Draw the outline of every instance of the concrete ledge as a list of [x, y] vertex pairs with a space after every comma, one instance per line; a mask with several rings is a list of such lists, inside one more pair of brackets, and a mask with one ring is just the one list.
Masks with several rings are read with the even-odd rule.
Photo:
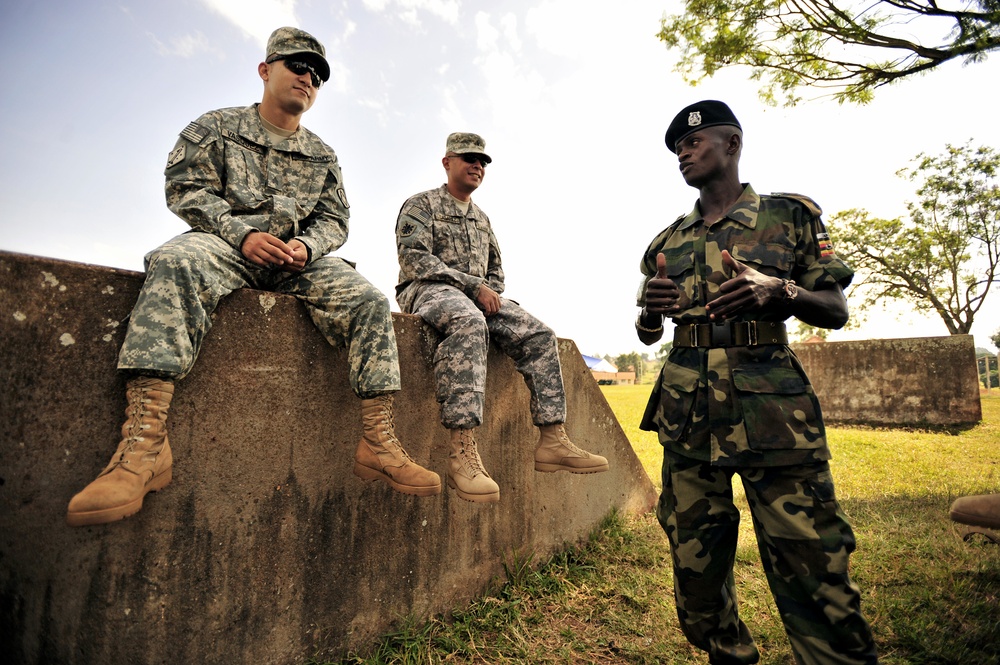
[[[360, 408], [346, 381], [346, 352], [327, 346], [297, 300], [246, 289], [222, 301], [194, 372], [178, 385], [168, 423], [175, 460], [173, 484], [148, 498], [140, 514], [114, 525], [73, 529], [64, 525], [66, 502], [101, 470], [117, 444], [124, 406], [123, 382], [114, 369], [126, 321], [143, 277], [136, 273], [0, 252], [0, 523], [0, 639], [6, 663], [290, 663], [312, 656], [331, 656], [368, 643], [404, 616], [426, 617], [468, 603], [502, 572], [503, 557], [515, 552], [540, 558], [584, 538], [613, 507], [626, 512], [650, 510], [657, 494], [571, 340], [559, 341], [569, 401], [569, 432], [578, 444], [610, 458], [611, 471], [593, 476], [535, 473], [531, 461], [536, 432], [528, 414], [528, 392], [510, 359], [490, 351], [486, 422], [481, 431], [483, 459], [502, 489], [500, 504], [470, 505], [449, 492], [428, 499], [401, 495], [381, 483], [365, 484], [351, 473], [353, 452], [360, 434]], [[429, 358], [434, 336], [416, 318], [395, 316], [405, 386], [397, 398], [397, 430], [413, 457], [444, 475], [446, 431], [439, 425]]]
[[962, 427], [980, 422], [982, 415], [973, 336], [953, 335], [945, 337], [873, 340], [791, 345], [807, 371], [822, 405], [825, 420], [829, 423], [908, 426]]

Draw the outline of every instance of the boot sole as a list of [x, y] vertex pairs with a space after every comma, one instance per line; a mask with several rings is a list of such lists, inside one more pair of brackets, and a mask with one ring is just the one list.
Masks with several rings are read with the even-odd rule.
[[448, 481], [449, 487], [455, 490], [458, 497], [466, 501], [474, 503], [490, 503], [499, 502], [500, 497], [499, 490], [495, 492], [487, 494], [474, 494], [468, 493], [458, 488], [454, 482], [449, 476]]
[[952, 510], [950, 513], [951, 520], [965, 525], [985, 528], [990, 529], [1000, 529], [1000, 520], [996, 519], [992, 519], [986, 516], [961, 512]]
[[402, 484], [394, 480], [382, 472], [355, 462], [353, 473], [361, 479], [367, 482], [378, 480], [382, 480], [388, 484], [395, 490], [401, 493], [417, 496], [433, 496], [441, 493], [442, 489], [440, 483], [432, 486], [413, 486]]
[[67, 526], [88, 526], [109, 523], [121, 520], [137, 513], [142, 507], [145, 495], [151, 492], [159, 491], [168, 485], [172, 479], [172, 467], [152, 478], [141, 495], [129, 503], [122, 505], [95, 511], [71, 513], [67, 511], [66, 520]]
[[610, 466], [607, 464], [599, 466], [582, 468], [578, 467], [573, 467], [559, 464], [545, 463], [536, 461], [534, 464], [534, 469], [539, 472], [552, 473], [562, 471], [578, 474], [590, 474], [608, 471]]

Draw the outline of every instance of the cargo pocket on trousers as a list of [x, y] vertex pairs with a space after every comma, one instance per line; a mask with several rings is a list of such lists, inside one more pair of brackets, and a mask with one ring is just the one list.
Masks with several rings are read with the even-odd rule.
[[835, 497], [832, 477], [828, 464], [824, 463], [825, 471], [806, 483], [807, 491], [812, 495], [813, 505], [814, 527], [825, 554], [825, 573], [847, 575], [849, 555], [856, 549], [856, 539], [852, 529]]

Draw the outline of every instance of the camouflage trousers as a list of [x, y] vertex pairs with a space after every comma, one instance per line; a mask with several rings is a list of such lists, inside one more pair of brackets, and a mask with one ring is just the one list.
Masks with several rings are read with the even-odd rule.
[[169, 241], [145, 257], [146, 279], [132, 312], [125, 340], [119, 354], [118, 369], [180, 380], [191, 370], [212, 323], [211, 315], [222, 298], [239, 288], [248, 287], [294, 296], [304, 302], [313, 322], [329, 343], [338, 347], [347, 346], [350, 386], [359, 397], [366, 398], [401, 389], [396, 342], [387, 298], [344, 260], [336, 257], [320, 257], [311, 261], [299, 274], [255, 266], [225, 241], [215, 235], [201, 232], [188, 232]]
[[662, 472], [663, 489], [656, 514], [669, 539], [673, 560], [675, 597], [681, 628], [691, 644], [709, 653], [710, 663], [745, 664], [759, 662], [759, 653], [746, 625], [739, 617], [733, 569], [736, 554], [740, 513], [733, 503], [732, 478], [736, 472], [741, 476], [753, 521], [758, 547], [766, 576], [798, 664], [802, 665], [878, 663], [871, 629], [860, 612], [860, 591], [848, 575], [848, 557], [855, 547], [854, 534], [836, 500], [828, 462], [800, 466], [741, 469], [719, 467], [666, 452]]
[[530, 410], [534, 424], [541, 426], [566, 422], [566, 403], [556, 337], [552, 330], [513, 301], [504, 298], [499, 312], [487, 317], [468, 296], [456, 288], [442, 284], [423, 284], [413, 299], [412, 310], [443, 336], [434, 353], [433, 363], [437, 387], [437, 399], [441, 406], [441, 422], [448, 429], [472, 429], [482, 424], [485, 395], [488, 345], [491, 339], [507, 355], [513, 359], [530, 392]]

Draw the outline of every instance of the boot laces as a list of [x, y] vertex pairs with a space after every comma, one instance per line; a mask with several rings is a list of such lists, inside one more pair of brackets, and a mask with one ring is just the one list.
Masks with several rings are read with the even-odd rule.
[[587, 453], [575, 445], [569, 438], [565, 430], [564, 426], [560, 425], [557, 428], [558, 438], [561, 444], [573, 453], [583, 457], [588, 457]]
[[484, 467], [475, 442], [473, 438], [466, 434], [461, 434], [461, 445], [460, 453], [461, 453], [464, 466], [472, 473], [472, 477], [479, 475], [488, 475]]
[[151, 426], [143, 422], [143, 416], [148, 415], [145, 406], [153, 401], [147, 397], [147, 389], [142, 387], [135, 387], [130, 390], [128, 396], [129, 403], [128, 422], [128, 432], [124, 440], [124, 446], [121, 453], [120, 460], [124, 463], [129, 463], [125, 456], [132, 453], [136, 443], [144, 440], [142, 433]]
[[384, 445], [391, 446], [396, 453], [409, 462], [414, 462], [395, 435], [394, 414], [391, 401], [386, 395], [378, 399], [385, 421], [385, 438]]

